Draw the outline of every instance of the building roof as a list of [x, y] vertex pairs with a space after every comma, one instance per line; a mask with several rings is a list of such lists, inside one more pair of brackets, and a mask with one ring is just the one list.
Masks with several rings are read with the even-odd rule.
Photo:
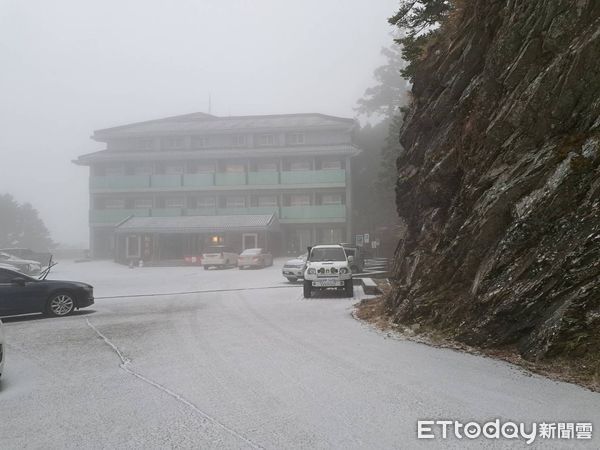
[[73, 163], [80, 165], [86, 165], [97, 162], [120, 161], [128, 161], [187, 160], [197, 160], [229, 158], [263, 157], [327, 155], [342, 155], [353, 156], [360, 153], [359, 149], [350, 144], [339, 144], [337, 145], [311, 146], [281, 147], [241, 148], [220, 148], [200, 150], [146, 151], [103, 150], [79, 156]]
[[278, 129], [338, 128], [353, 127], [355, 123], [354, 119], [344, 118], [317, 113], [284, 114], [278, 115], [262, 115], [219, 117], [202, 113], [193, 113], [183, 115], [135, 123], [104, 129], [96, 130], [92, 138], [99, 141], [105, 141], [109, 139], [159, 135], [179, 134], [183, 133], [192, 134], [235, 132], [250, 130], [256, 131]]
[[263, 214], [261, 215], [238, 215], [216, 216], [192, 216], [170, 217], [131, 217], [118, 225], [114, 230], [118, 233], [197, 233], [202, 232], [215, 233], [231, 231], [279, 231], [279, 222], [276, 216], [272, 214]]

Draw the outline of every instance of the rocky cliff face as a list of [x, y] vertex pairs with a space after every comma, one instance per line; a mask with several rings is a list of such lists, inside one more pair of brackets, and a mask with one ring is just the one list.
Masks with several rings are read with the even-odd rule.
[[440, 330], [465, 343], [489, 347], [516, 346], [525, 357], [536, 359], [561, 355], [576, 357], [600, 352], [600, 0], [474, 0], [457, 9], [418, 66], [413, 87], [414, 103], [400, 135], [405, 152], [398, 160], [397, 207], [409, 228], [396, 253], [394, 290], [386, 305], [396, 321]]

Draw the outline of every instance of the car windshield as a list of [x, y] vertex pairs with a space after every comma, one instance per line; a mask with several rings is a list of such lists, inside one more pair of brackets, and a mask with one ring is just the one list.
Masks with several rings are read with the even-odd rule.
[[0, 268], [0, 280], [6, 280], [11, 281], [17, 278], [26, 280], [27, 281], [37, 281], [37, 279], [31, 277], [18, 271], [12, 270], [10, 269]]
[[312, 249], [310, 259], [311, 262], [330, 261], [345, 261], [346, 257], [345, 253], [343, 249], [338, 247], [324, 247], [322, 248], [316, 248]]

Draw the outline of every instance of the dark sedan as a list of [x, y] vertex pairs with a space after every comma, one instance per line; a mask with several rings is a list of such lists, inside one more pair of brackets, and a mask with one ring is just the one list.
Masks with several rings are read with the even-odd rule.
[[6, 316], [41, 312], [53, 316], [67, 316], [76, 309], [87, 307], [94, 303], [93, 290], [92, 286], [84, 283], [68, 281], [48, 280], [40, 280], [9, 269], [0, 268], [0, 317]]

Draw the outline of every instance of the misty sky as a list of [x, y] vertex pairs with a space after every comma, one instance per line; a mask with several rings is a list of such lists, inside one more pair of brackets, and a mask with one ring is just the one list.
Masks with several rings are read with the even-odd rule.
[[20, 202], [29, 202], [39, 210], [55, 241], [87, 246], [88, 189], [87, 184], [88, 169], [70, 163], [77, 155], [103, 149], [103, 145], [90, 139], [93, 130], [143, 120], [207, 110], [209, 92], [212, 97], [212, 114], [226, 115], [316, 112], [353, 117], [356, 101], [373, 82], [372, 71], [383, 62], [379, 49], [392, 43], [391, 28], [385, 20], [397, 9], [398, 0], [162, 0], [0, 0], [0, 193], [10, 193]]

